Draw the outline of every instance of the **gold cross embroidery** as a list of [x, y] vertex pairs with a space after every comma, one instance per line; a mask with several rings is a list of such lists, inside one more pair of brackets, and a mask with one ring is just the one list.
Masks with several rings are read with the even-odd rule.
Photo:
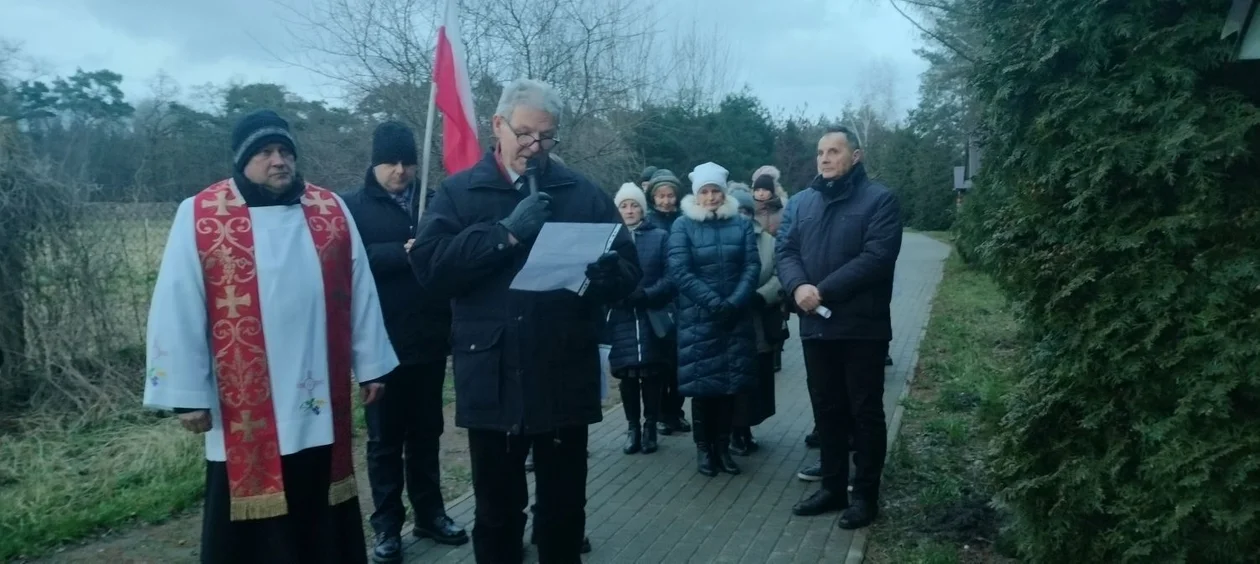
[[328, 215], [331, 213], [328, 209], [338, 206], [334, 200], [326, 198], [322, 192], [312, 192], [302, 198], [302, 203], [309, 206], [313, 206], [319, 208], [319, 215]]
[[217, 208], [214, 212], [216, 216], [224, 216], [229, 215], [228, 207], [237, 207], [243, 203], [241, 199], [237, 197], [233, 191], [229, 189], [224, 189], [215, 193], [214, 201], [202, 201], [202, 208]]
[[243, 433], [243, 442], [252, 442], [254, 439], [254, 431], [265, 429], [267, 425], [266, 420], [256, 420], [252, 419], [250, 410], [241, 410], [241, 420], [231, 423], [231, 433]]
[[240, 317], [238, 308], [243, 307], [248, 307], [252, 305], [252, 297], [248, 294], [238, 296], [236, 292], [237, 285], [227, 285], [225, 289], [225, 297], [221, 298], [216, 298], [216, 308], [228, 308], [227, 318], [232, 319]]

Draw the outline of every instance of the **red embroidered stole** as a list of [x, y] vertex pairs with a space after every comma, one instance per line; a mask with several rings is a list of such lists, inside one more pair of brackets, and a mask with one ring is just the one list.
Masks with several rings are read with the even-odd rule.
[[[193, 199], [197, 247], [204, 274], [215, 375], [222, 412], [221, 427], [224, 431], [232, 520], [263, 519], [287, 514], [279, 444], [262, 321], [250, 211], [231, 180], [224, 180], [202, 191]], [[329, 191], [307, 183], [301, 203], [321, 264], [327, 319], [328, 376], [334, 433], [329, 504], [334, 505], [357, 497], [351, 454], [351, 312], [352, 278], [351, 241], [345, 212]]]

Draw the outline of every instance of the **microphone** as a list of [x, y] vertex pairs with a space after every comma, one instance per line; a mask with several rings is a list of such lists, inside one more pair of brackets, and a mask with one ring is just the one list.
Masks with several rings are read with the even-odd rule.
[[528, 180], [531, 195], [538, 194], [538, 175], [542, 173], [545, 169], [548, 159], [546, 155], [542, 153], [538, 153], [527, 159], [525, 175]]

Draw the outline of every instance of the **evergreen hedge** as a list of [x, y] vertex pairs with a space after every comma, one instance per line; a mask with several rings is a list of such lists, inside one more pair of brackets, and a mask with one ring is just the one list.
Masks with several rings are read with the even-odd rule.
[[1229, 61], [1229, 45], [1219, 39], [1228, 0], [967, 0], [987, 41], [974, 79], [988, 135], [982, 184], [968, 199], [961, 224], [963, 246], [992, 272], [1021, 309], [1032, 346], [994, 448], [993, 464], [1002, 502], [1013, 514], [1011, 530], [1022, 560], [1033, 562], [1246, 562], [1260, 556], [1260, 155], [1260, 107], [1229, 85], [1243, 69]]

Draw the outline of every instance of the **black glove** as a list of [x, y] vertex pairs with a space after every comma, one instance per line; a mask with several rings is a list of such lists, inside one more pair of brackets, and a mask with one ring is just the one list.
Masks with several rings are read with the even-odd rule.
[[752, 295], [751, 304], [754, 309], [763, 309], [766, 307], [767, 303], [763, 296], [759, 293], [755, 292]]
[[620, 258], [616, 252], [607, 252], [595, 261], [587, 265], [586, 276], [590, 282], [589, 293], [602, 298], [614, 292], [617, 288], [620, 282], [619, 262]]
[[647, 296], [645, 292], [642, 288], [637, 288], [625, 298], [625, 302], [632, 307], [636, 307], [643, 306]]
[[738, 309], [734, 305], [727, 301], [723, 300], [713, 310], [713, 315], [715, 323], [721, 326], [729, 324], [730, 320], [736, 317], [738, 313]]
[[540, 192], [531, 195], [520, 201], [508, 217], [499, 221], [518, 241], [525, 242], [533, 240], [539, 233], [543, 225], [552, 216], [549, 207], [552, 198], [546, 193]]

